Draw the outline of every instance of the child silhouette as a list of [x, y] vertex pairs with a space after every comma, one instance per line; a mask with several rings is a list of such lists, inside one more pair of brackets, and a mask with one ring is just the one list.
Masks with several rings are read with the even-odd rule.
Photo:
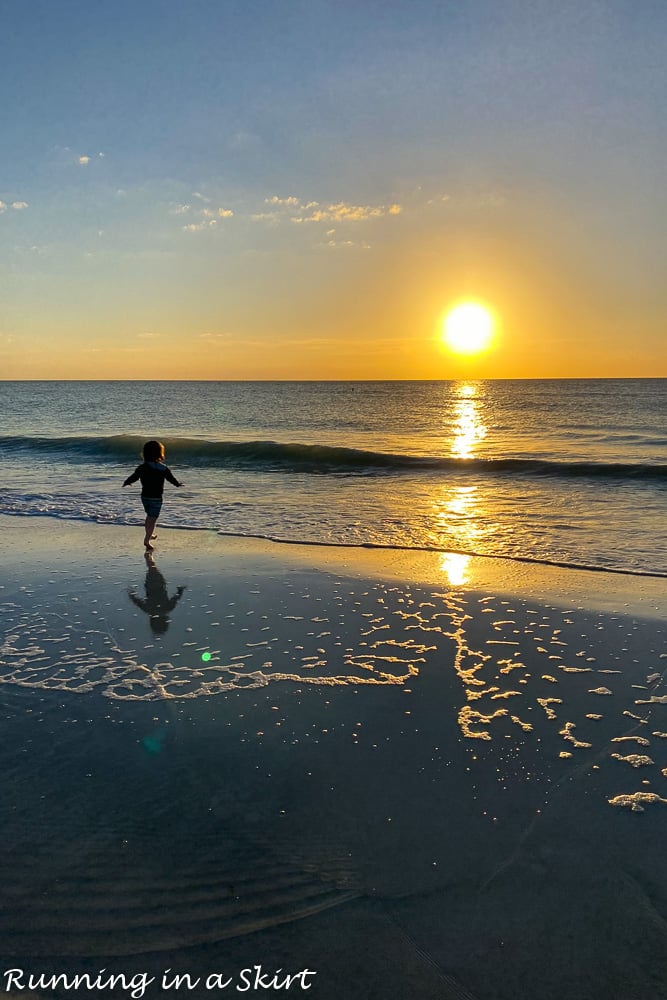
[[154, 532], [162, 505], [164, 485], [165, 479], [178, 488], [183, 485], [173, 475], [170, 469], [164, 464], [165, 450], [162, 443], [154, 439], [145, 443], [143, 450], [144, 462], [123, 482], [123, 488], [141, 479], [141, 501], [146, 513], [144, 545], [147, 551], [154, 551], [150, 541], [157, 537]]

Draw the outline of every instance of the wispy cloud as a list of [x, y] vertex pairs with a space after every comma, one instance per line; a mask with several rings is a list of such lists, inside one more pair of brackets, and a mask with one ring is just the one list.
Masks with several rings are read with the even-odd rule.
[[199, 232], [208, 229], [217, 227], [217, 219], [205, 219], [198, 223], [192, 223], [182, 226], [182, 230], [189, 232]]
[[240, 210], [218, 203], [216, 198], [195, 191], [190, 195], [191, 201], [170, 203], [169, 214], [176, 216], [191, 216], [181, 228], [188, 232], [201, 232], [215, 227], [216, 222], [233, 218], [271, 227], [286, 226], [321, 226], [329, 240], [324, 240], [317, 246], [334, 248], [357, 247], [368, 250], [370, 244], [351, 236], [351, 227], [422, 211], [436, 212], [454, 207], [490, 211], [497, 210], [508, 204], [504, 193], [494, 191], [458, 194], [435, 190], [427, 192], [420, 187], [399, 200], [382, 203], [361, 203], [351, 200], [328, 201], [303, 198], [293, 194], [271, 194], [262, 198], [260, 205], [250, 204]]
[[276, 206], [282, 206], [292, 208], [299, 207], [301, 204], [300, 199], [293, 196], [289, 196], [285, 198], [282, 198], [276, 195], [264, 199], [265, 204]]
[[329, 239], [328, 241], [318, 244], [318, 247], [326, 249], [351, 249], [355, 248], [365, 250], [371, 249], [371, 244], [366, 241], [340, 240]]
[[[198, 220], [187, 224], [181, 227], [184, 231], [193, 232], [197, 232], [216, 227], [219, 220], [232, 218], [235, 214], [233, 210], [222, 206], [217, 208], [210, 207], [195, 209], [189, 204], [173, 204], [170, 209], [170, 214], [177, 215], [186, 215], [190, 213]], [[193, 197], [197, 194], [194, 192]]]
[[297, 224], [308, 223], [336, 223], [361, 222], [386, 216], [394, 216], [401, 213], [403, 207], [396, 203], [385, 205], [360, 205], [343, 201], [335, 203], [323, 203], [312, 200], [306, 201], [292, 195], [284, 197], [277, 195], [273, 195], [264, 199], [265, 204], [272, 207], [272, 212], [255, 213], [250, 217], [255, 221], [265, 221], [274, 222], [281, 218], [289, 218], [290, 222]]
[[16, 211], [22, 211], [30, 207], [26, 201], [14, 201], [9, 205], [1, 199], [0, 201], [0, 214], [4, 213], [9, 209]]
[[86, 154], [78, 156], [77, 161], [79, 165], [86, 166], [90, 164], [93, 159], [101, 159], [105, 158], [105, 154], [102, 152], [98, 152], [97, 154], [91, 155]]
[[[363, 206], [341, 202], [324, 206], [313, 207], [308, 215], [293, 216], [290, 221], [294, 223], [327, 222], [359, 222], [388, 215], [393, 216], [401, 213], [401, 206], [397, 204], [376, 206], [367, 205]], [[311, 208], [311, 204], [304, 206], [306, 211]]]

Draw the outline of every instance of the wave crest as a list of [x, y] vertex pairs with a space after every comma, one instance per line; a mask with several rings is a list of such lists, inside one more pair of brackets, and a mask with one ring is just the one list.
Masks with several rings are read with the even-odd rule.
[[[230, 468], [247, 471], [305, 472], [315, 474], [345, 474], [367, 475], [409, 472], [416, 475], [434, 473], [573, 478], [667, 482], [667, 465], [644, 463], [573, 462], [526, 458], [462, 458], [397, 454], [339, 446], [255, 440], [251, 441], [215, 441], [178, 437], [164, 439], [168, 459], [183, 467]], [[115, 435], [106, 437], [0, 437], [0, 453], [50, 456], [72, 462], [118, 462], [139, 461], [144, 438], [134, 435]]]

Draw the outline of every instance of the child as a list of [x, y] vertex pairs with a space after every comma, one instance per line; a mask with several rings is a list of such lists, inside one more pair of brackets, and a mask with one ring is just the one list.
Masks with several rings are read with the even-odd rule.
[[157, 536], [153, 533], [161, 510], [164, 485], [165, 479], [178, 488], [183, 485], [175, 478], [169, 468], [164, 464], [165, 452], [163, 444], [157, 440], [147, 441], [143, 448], [143, 454], [144, 462], [123, 482], [123, 487], [130, 485], [140, 479], [142, 487], [141, 492], [141, 500], [146, 513], [144, 545], [147, 551], [154, 551], [150, 541]]

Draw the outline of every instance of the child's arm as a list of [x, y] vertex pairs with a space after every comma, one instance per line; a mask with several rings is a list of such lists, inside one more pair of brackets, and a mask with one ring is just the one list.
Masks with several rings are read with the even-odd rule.
[[135, 482], [139, 479], [141, 466], [138, 466], [134, 473], [129, 476], [122, 484], [123, 487], [130, 485]]
[[165, 477], [171, 484], [177, 487], [181, 487], [183, 484], [176, 479], [171, 472], [169, 468], [166, 469]]

